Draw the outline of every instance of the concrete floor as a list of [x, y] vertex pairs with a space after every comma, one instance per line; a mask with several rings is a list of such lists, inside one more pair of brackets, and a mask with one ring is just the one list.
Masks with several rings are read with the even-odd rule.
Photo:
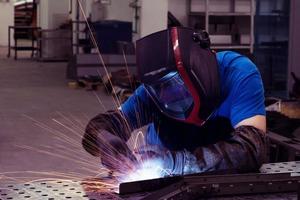
[[[38, 177], [43, 178], [43, 175], [29, 173], [24, 171], [67, 173], [77, 173], [76, 176], [84, 178], [89, 175], [94, 175], [99, 172], [99, 160], [91, 156], [83, 150], [80, 143], [84, 128], [89, 119], [105, 109], [113, 108], [112, 97], [107, 95], [101, 90], [96, 92], [104, 104], [105, 108], [100, 105], [94, 93], [83, 89], [69, 89], [65, 77], [66, 63], [45, 63], [27, 60], [21, 60], [15, 61], [11, 59], [4, 59], [3, 49], [0, 58], [0, 181], [4, 174], [15, 178], [21, 176]], [[22, 171], [19, 174], [11, 173], [16, 171]]]

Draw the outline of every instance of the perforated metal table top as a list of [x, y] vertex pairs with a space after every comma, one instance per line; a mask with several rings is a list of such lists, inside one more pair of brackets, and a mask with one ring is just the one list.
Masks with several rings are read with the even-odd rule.
[[[138, 200], [142, 198], [147, 193], [134, 196], [121, 197], [110, 187], [99, 182], [92, 182], [68, 180], [54, 180], [40, 181], [30, 182], [19, 184], [14, 184], [6, 183], [0, 180], [0, 200], [61, 200], [65, 199], [78, 200], [119, 200], [123, 199]], [[296, 162], [275, 163], [265, 164], [260, 168], [261, 173], [281, 173], [290, 172], [295, 175], [300, 175], [300, 161], [294, 161]], [[297, 193], [290, 193], [288, 194], [277, 194], [249, 196], [241, 196], [233, 198], [223, 197], [225, 198], [213, 198], [216, 199], [265, 199], [288, 200], [297, 200]]]
[[274, 163], [272, 163], [265, 164], [260, 168], [260, 172], [263, 173], [271, 173], [269, 174], [276, 173], [292, 173], [292, 175], [296, 175], [300, 176], [300, 161], [294, 161], [290, 162]]
[[109, 189], [105, 190], [106, 189], [101, 189], [101, 191], [97, 192], [94, 190], [88, 188], [89, 186], [78, 181], [73, 181], [63, 180], [65, 181], [59, 180], [61, 181], [40, 181], [32, 183], [18, 184], [9, 184], [7, 185], [1, 184], [0, 193], [0, 200], [13, 200], [11, 199], [20, 200], [24, 199], [29, 200], [61, 200], [59, 199], [82, 200], [88, 199], [90, 200], [107, 199], [116, 200], [120, 199], [114, 192]]

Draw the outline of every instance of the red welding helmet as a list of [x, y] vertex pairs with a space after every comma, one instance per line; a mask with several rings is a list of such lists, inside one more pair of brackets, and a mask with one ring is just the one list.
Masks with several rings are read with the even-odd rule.
[[209, 37], [207, 33], [203, 31], [196, 31], [192, 29], [180, 27], [174, 27], [169, 29], [152, 34], [137, 41], [137, 58], [138, 74], [141, 81], [152, 98], [162, 113], [172, 118], [189, 123], [201, 126], [206, 121], [216, 108], [220, 101], [219, 71], [215, 53], [213, 53], [209, 47], [210, 46]]

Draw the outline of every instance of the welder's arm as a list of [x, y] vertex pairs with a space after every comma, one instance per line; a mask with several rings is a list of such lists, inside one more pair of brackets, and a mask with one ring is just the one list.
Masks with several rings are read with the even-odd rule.
[[101, 138], [101, 132], [110, 133], [115, 136], [119, 137], [122, 141], [126, 142], [130, 138], [131, 132], [135, 129], [139, 128], [147, 124], [151, 121], [153, 114], [153, 106], [150, 99], [147, 94], [144, 87], [140, 86], [128, 100], [117, 110], [105, 112], [98, 115], [91, 120], [90, 121], [87, 126], [82, 141], [83, 146], [91, 155], [97, 156], [100, 154], [99, 149], [99, 138]]
[[[219, 170], [230, 170], [238, 172], [245, 172], [254, 171], [258, 169], [266, 161], [267, 157], [267, 139], [266, 135], [263, 131], [252, 126], [240, 126], [234, 130], [230, 138], [207, 146], [199, 147], [193, 152], [184, 151], [175, 153], [175, 165], [174, 170], [182, 170], [183, 174], [212, 171]], [[180, 166], [180, 163], [184, 163], [184, 166]]]
[[215, 171], [226, 171], [238, 173], [247, 172], [253, 172], [258, 170], [261, 165], [267, 161], [267, 138], [264, 132], [252, 126], [240, 126], [234, 130], [229, 138], [215, 143], [204, 146], [200, 146], [193, 151], [181, 150], [183, 151], [171, 151], [157, 147], [149, 147], [142, 149], [141, 153], [147, 153], [146, 159], [156, 158], [160, 160], [167, 174], [177, 175], [181, 175]]
[[238, 82], [234, 82], [234, 88], [230, 94], [233, 96], [231, 106], [231, 124], [235, 129], [229, 138], [222, 140], [210, 145], [199, 147], [193, 152], [184, 152], [184, 161], [185, 165], [184, 170], [185, 173], [196, 165], [199, 172], [205, 171], [222, 170], [245, 171], [250, 171], [257, 170], [263, 162], [266, 162], [267, 155], [267, 146], [266, 125], [264, 99], [264, 92], [261, 78], [258, 72], [254, 71], [244, 78], [238, 79]]
[[91, 120], [86, 127], [85, 133], [82, 139], [82, 144], [85, 150], [91, 154], [95, 156], [100, 156], [101, 153], [99, 147], [101, 147], [101, 142], [106, 140], [108, 143], [110, 138], [120, 139], [120, 143], [122, 141], [126, 142], [130, 136], [130, 132], [131, 130], [126, 120], [122, 114], [118, 109], [114, 111], [107, 111], [109, 112], [99, 114]]

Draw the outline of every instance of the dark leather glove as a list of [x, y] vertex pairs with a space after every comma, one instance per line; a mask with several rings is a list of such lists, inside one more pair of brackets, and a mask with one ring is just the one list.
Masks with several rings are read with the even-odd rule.
[[162, 169], [161, 172], [161, 177], [166, 176], [182, 174], [186, 163], [185, 162], [184, 151], [171, 151], [165, 148], [159, 146], [153, 145], [148, 145], [150, 146], [145, 146], [140, 148], [137, 152], [140, 155], [143, 162], [149, 161], [149, 162], [153, 161], [157, 164], [160, 164]]
[[163, 163], [163, 167], [170, 172], [170, 175], [178, 175], [189, 174], [213, 171], [219, 171], [228, 170], [239, 173], [244, 172], [252, 172], [258, 170], [261, 165], [265, 162], [267, 162], [267, 146], [268, 141], [265, 133], [255, 127], [249, 126], [241, 126], [234, 130], [231, 137], [229, 139], [220, 141], [214, 144], [199, 147], [193, 152], [185, 150], [181, 151], [169, 151], [155, 146], [151, 146], [140, 150], [139, 153], [146, 159], [160, 158]]
[[99, 133], [91, 132], [84, 135], [82, 142], [85, 149], [90, 153], [95, 156], [100, 156], [102, 164], [113, 171], [124, 172], [130, 168], [134, 167], [136, 160], [135, 156], [134, 156], [124, 140], [117, 136], [112, 134], [105, 130], [101, 130]]

